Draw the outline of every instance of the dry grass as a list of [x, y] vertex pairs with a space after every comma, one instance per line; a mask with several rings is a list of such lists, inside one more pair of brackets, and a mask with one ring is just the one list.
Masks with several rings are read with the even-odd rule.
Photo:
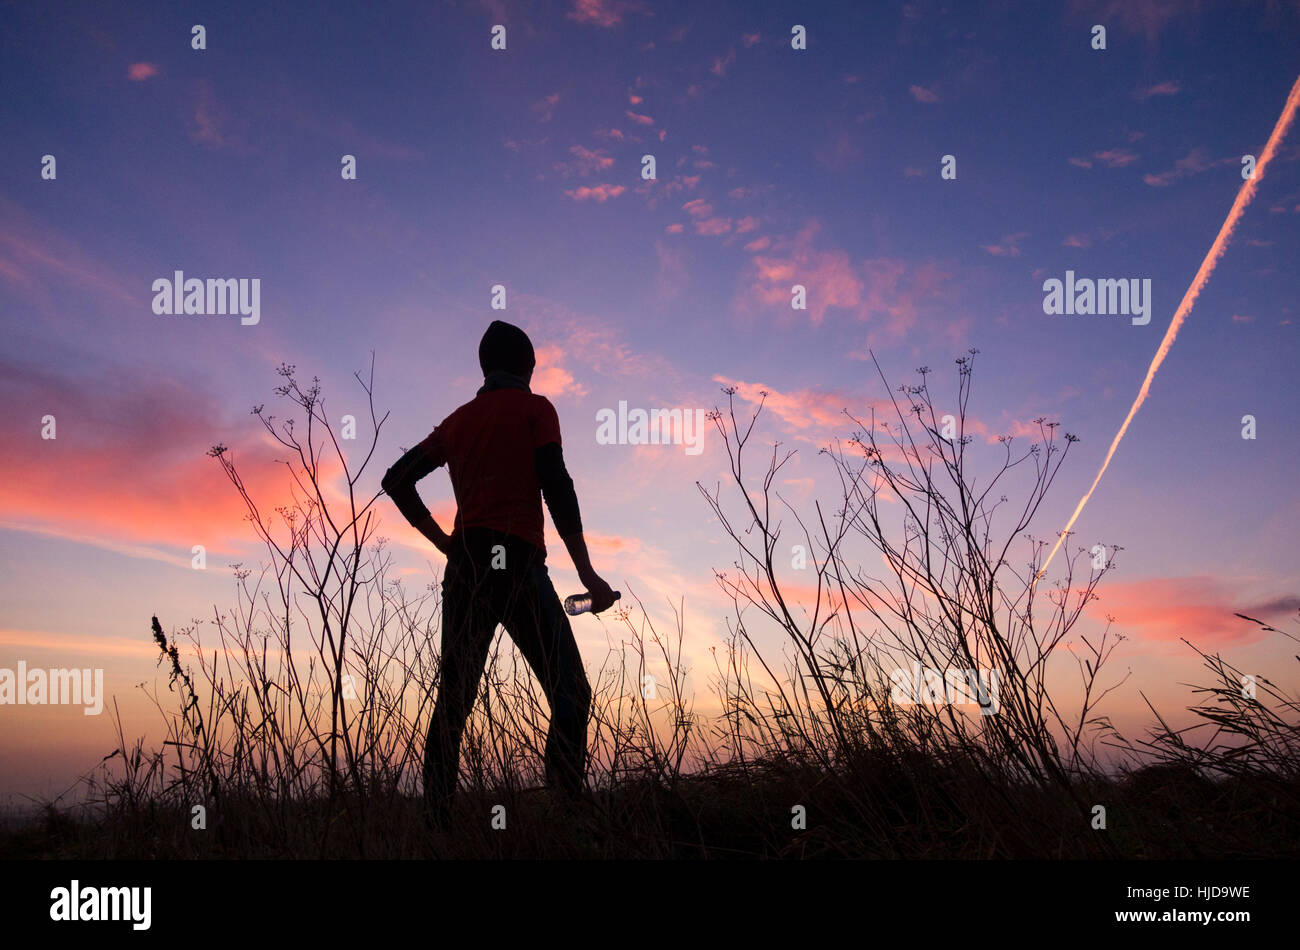
[[[296, 408], [288, 421], [254, 411], [289, 454], [285, 471], [296, 500], [268, 516], [249, 495], [227, 448], [212, 451], [245, 503], [268, 560], [257, 573], [238, 566], [236, 604], [168, 635], [155, 617], [151, 631], [170, 674], [170, 695], [154, 697], [169, 732], [160, 749], [128, 741], [86, 778], [87, 803], [75, 810], [48, 808], [41, 822], [0, 835], [0, 856], [363, 858], [1064, 858], [1294, 855], [1300, 839], [1296, 701], [1264, 679], [1257, 699], [1242, 695], [1239, 670], [1202, 653], [1216, 681], [1194, 713], [1217, 732], [1205, 743], [1163, 724], [1136, 745], [1119, 736], [1097, 707], [1117, 682], [1103, 671], [1119, 639], [1107, 629], [1093, 640], [1072, 631], [1110, 564], [1076, 577], [1082, 549], [1051, 588], [1034, 580], [1045, 543], [1025, 537], [1073, 438], [1040, 419], [1040, 439], [1022, 452], [1000, 441], [998, 464], [986, 471], [968, 453], [965, 423], [973, 354], [959, 361], [954, 436], [934, 409], [926, 381], [896, 391], [890, 423], [846, 417], [855, 435], [824, 452], [843, 490], [835, 511], [799, 512], [772, 488], [789, 457], [774, 445], [753, 475], [748, 456], [761, 411], [739, 419], [734, 403], [712, 415], [731, 462], [732, 483], [701, 492], [735, 546], [736, 561], [716, 578], [734, 602], [730, 637], [708, 684], [719, 715], [697, 715], [681, 653], [690, 632], [679, 610], [665, 632], [636, 597], [613, 615], [608, 653], [594, 673], [587, 800], [580, 807], [560, 803], [540, 786], [548, 711], [535, 681], [508, 640], [497, 640], [463, 746], [455, 833], [433, 838], [423, 830], [419, 781], [424, 732], [439, 679], [437, 583], [413, 592], [396, 579], [371, 498], [356, 491], [376, 444], [354, 471], [329, 426], [316, 381], [304, 390], [286, 366], [278, 394]], [[972, 706], [901, 702], [891, 692], [891, 674], [914, 663], [937, 669], [996, 669], [1002, 679], [995, 716]], [[321, 484], [325, 451], [341, 465], [343, 487]], [[1061, 666], [1078, 674], [1072, 707], [1060, 701]], [[809, 566], [794, 578], [786, 567], [793, 543], [803, 546]], [[779, 662], [759, 651], [775, 635], [788, 647]], [[1118, 754], [1124, 768], [1103, 767], [1099, 746]], [[1092, 827], [1096, 805], [1106, 807], [1107, 830]], [[194, 806], [206, 809], [206, 829], [192, 828]], [[652, 698], [641, 688], [649, 670], [656, 676]], [[370, 402], [375, 442], [383, 424]]]

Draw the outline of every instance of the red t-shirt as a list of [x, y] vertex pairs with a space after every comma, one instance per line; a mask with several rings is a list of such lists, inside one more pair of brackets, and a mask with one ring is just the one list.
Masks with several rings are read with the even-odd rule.
[[562, 442], [557, 412], [546, 397], [520, 389], [503, 388], [486, 391], [450, 414], [419, 446], [436, 465], [447, 464], [458, 508], [453, 533], [459, 534], [463, 528], [482, 527], [510, 533], [545, 551], [541, 494], [534, 455], [536, 449], [550, 442]]

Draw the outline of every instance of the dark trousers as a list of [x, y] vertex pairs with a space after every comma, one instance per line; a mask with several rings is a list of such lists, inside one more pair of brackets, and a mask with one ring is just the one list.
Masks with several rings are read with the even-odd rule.
[[[442, 648], [439, 689], [427, 737], [424, 766], [424, 788], [431, 819], [444, 830], [450, 826], [450, 804], [457, 782], [460, 745], [498, 623], [503, 625], [539, 680], [552, 711], [544, 758], [548, 784], [575, 798], [581, 793], [586, 765], [586, 733], [592, 695], [572, 630], [547, 571], [542, 552], [517, 537], [471, 528], [456, 538], [443, 581]], [[494, 557], [499, 565], [504, 555], [505, 567], [493, 567]]]

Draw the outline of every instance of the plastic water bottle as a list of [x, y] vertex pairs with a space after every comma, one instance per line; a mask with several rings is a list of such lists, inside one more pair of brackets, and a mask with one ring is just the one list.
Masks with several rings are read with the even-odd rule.
[[[564, 609], [570, 616], [576, 616], [591, 610], [593, 605], [592, 596], [588, 593], [569, 595], [564, 601]], [[615, 590], [614, 595], [615, 601], [621, 598], [621, 592]]]

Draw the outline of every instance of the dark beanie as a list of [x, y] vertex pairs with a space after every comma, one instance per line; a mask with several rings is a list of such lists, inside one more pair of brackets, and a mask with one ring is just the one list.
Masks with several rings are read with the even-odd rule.
[[493, 370], [502, 370], [527, 379], [535, 368], [535, 356], [533, 347], [527, 334], [517, 326], [495, 319], [487, 329], [479, 345], [479, 362], [485, 376]]

